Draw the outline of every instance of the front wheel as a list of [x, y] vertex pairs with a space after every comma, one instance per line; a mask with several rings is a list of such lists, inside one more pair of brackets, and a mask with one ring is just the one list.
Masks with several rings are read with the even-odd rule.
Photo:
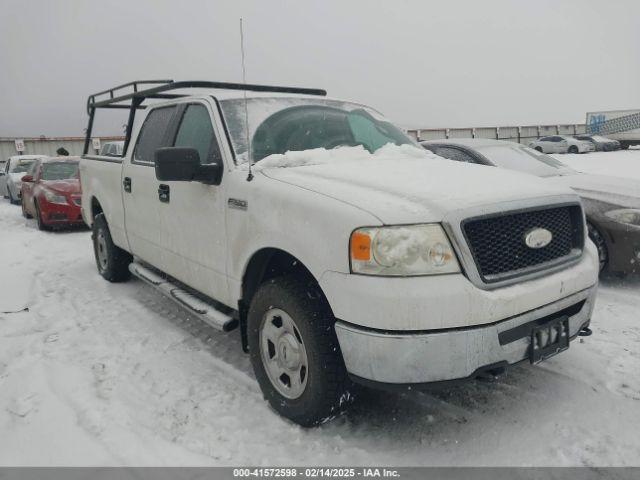
[[568, 152], [569, 153], [575, 154], [579, 153], [578, 147], [574, 145], [573, 145], [569, 147]]
[[589, 237], [597, 247], [599, 259], [599, 271], [602, 272], [606, 268], [608, 261], [608, 251], [605, 239], [602, 235], [591, 223], [587, 223]]
[[24, 195], [21, 199], [21, 203], [22, 215], [25, 217], [23, 218], [29, 219], [33, 217], [31, 215], [26, 209], [24, 197]]
[[316, 426], [339, 414], [342, 408], [354, 398], [340, 350], [334, 327], [335, 320], [321, 292], [302, 278], [290, 276], [268, 281], [261, 286], [252, 299], [248, 314], [248, 342], [251, 361], [256, 377], [265, 397], [273, 409], [283, 416], [304, 427]]
[[120, 282], [128, 280], [130, 277], [129, 265], [132, 261], [132, 256], [127, 252], [121, 249], [113, 243], [105, 216], [101, 213], [94, 217], [92, 237], [97, 268], [102, 277], [111, 282]]
[[42, 216], [42, 213], [39, 206], [37, 202], [34, 202], [35, 208], [35, 214], [37, 225], [39, 230], [43, 231], [47, 231], [51, 228], [47, 225], [46, 225]]
[[538, 146], [534, 148], [536, 149], [535, 150], [541, 153], [543, 153], [543, 151], [542, 147]]

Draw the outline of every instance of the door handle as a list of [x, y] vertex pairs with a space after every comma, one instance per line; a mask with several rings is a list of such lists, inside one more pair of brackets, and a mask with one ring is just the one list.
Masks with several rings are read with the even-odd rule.
[[129, 192], [129, 194], [132, 190], [132, 182], [130, 177], [125, 177], [123, 181], [123, 187], [125, 192]]
[[169, 203], [170, 201], [170, 189], [169, 185], [164, 184], [160, 184], [158, 188], [158, 197], [161, 202], [165, 203]]

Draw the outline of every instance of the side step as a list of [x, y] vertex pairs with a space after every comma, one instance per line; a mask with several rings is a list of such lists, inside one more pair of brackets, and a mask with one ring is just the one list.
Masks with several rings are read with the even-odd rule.
[[137, 263], [133, 262], [129, 265], [129, 270], [133, 275], [158, 291], [166, 297], [170, 299], [190, 313], [212, 327], [225, 332], [230, 331], [237, 327], [238, 321], [229, 315], [220, 311], [213, 305], [204, 301], [185, 290], [172, 283], [151, 270]]

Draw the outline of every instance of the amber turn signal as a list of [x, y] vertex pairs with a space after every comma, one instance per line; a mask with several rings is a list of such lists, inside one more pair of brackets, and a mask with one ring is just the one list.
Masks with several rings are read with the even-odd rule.
[[369, 235], [361, 232], [354, 232], [351, 237], [351, 258], [354, 260], [365, 261], [369, 261], [371, 257], [371, 239]]

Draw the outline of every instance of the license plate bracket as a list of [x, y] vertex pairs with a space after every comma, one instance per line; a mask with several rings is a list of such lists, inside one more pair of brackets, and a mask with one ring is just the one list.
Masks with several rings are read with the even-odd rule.
[[569, 317], [565, 315], [552, 320], [543, 325], [537, 326], [532, 329], [530, 337], [530, 350], [529, 355], [531, 364], [536, 364], [561, 352], [569, 348]]

